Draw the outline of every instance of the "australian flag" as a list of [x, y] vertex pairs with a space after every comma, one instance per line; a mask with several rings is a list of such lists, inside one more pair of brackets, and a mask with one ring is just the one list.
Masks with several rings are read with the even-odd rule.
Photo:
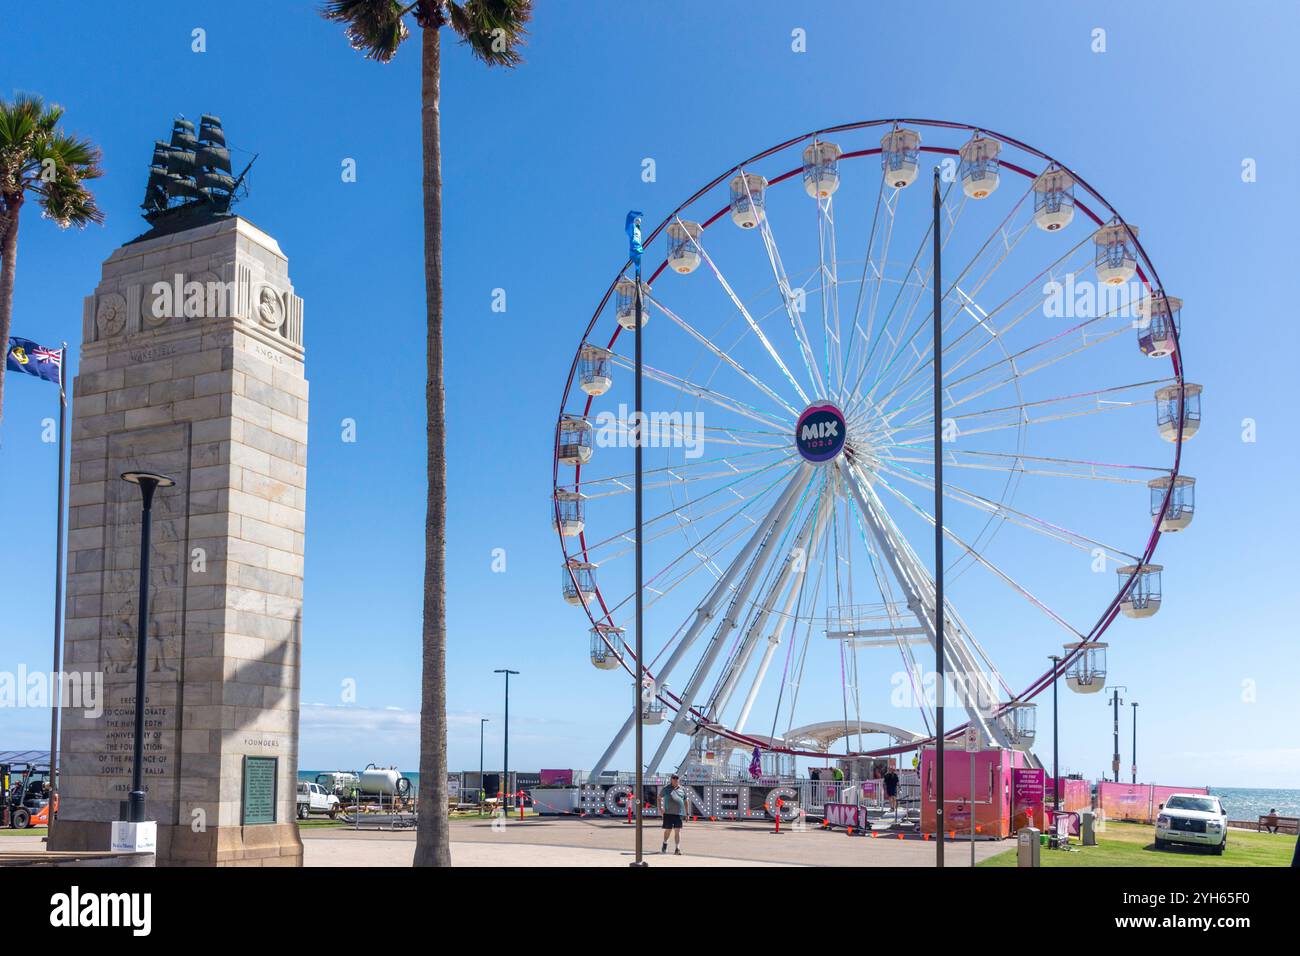
[[62, 350], [43, 347], [28, 339], [17, 337], [10, 337], [6, 354], [6, 370], [26, 373], [62, 385]]
[[758, 778], [762, 775], [761, 754], [759, 746], [755, 744], [748, 769], [749, 773], [752, 778]]

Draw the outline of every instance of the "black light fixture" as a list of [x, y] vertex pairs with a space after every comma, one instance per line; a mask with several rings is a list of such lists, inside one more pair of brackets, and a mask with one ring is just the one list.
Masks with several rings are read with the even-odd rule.
[[145, 795], [142, 776], [142, 768], [145, 702], [145, 678], [147, 666], [147, 625], [149, 609], [149, 588], [152, 504], [155, 491], [159, 488], [172, 487], [177, 483], [169, 476], [148, 472], [131, 471], [120, 474], [122, 480], [136, 485], [140, 488], [142, 504], [139, 586], [137, 609], [136, 683], [135, 691], [132, 785], [128, 800], [128, 821], [134, 823], [144, 822]]
[[494, 673], [505, 674], [505, 702], [504, 725], [503, 773], [500, 788], [503, 811], [507, 804], [507, 799], [511, 796], [509, 792], [508, 751], [509, 716], [509, 679], [511, 675], [518, 675], [520, 672], [506, 668], [494, 670]]
[[484, 770], [484, 727], [489, 718], [481, 717], [480, 720], [480, 776], [479, 780], [480, 786], [480, 793], [479, 802], [481, 806], [486, 797], [483, 778]]
[[1050, 655], [1049, 659], [1052, 663], [1053, 715], [1053, 803], [1054, 815], [1060, 814], [1059, 773], [1059, 732], [1058, 683], [1060, 664], [1063, 658], [1057, 655]]
[[1132, 720], [1133, 724], [1132, 731], [1132, 752], [1131, 775], [1131, 783], [1137, 784], [1136, 769], [1136, 716], [1139, 702], [1131, 702], [1132, 709]]

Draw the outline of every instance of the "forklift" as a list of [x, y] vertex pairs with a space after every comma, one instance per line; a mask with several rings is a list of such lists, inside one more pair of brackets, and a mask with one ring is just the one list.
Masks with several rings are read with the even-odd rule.
[[27, 761], [26, 763], [0, 763], [0, 826], [22, 829], [39, 826], [48, 826], [52, 806], [57, 809], [57, 797], [53, 796], [49, 767]]

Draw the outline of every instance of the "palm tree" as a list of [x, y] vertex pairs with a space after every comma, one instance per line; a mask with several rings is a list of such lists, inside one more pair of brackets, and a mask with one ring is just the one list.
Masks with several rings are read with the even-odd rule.
[[[35, 198], [44, 216], [63, 228], [104, 222], [104, 217], [84, 182], [102, 175], [99, 149], [89, 141], [64, 133], [59, 127], [64, 110], [55, 104], [47, 106], [39, 96], [18, 93], [11, 104], [0, 97], [0, 342], [7, 351], [11, 328], [20, 212], [29, 195]], [[0, 421], [3, 415], [4, 363], [0, 363]]]
[[418, 0], [407, 5], [396, 0], [329, 0], [321, 12], [326, 19], [346, 25], [345, 33], [353, 48], [380, 62], [390, 62], [409, 33], [404, 20], [410, 13], [422, 32], [421, 94], [427, 351], [426, 407], [427, 481], [423, 631], [423, 655], [418, 812], [415, 866], [449, 866], [447, 766], [445, 537], [446, 515], [445, 407], [443, 376], [441, 219], [442, 196], [440, 126], [440, 40], [442, 27], [449, 26], [477, 59], [488, 66], [513, 67], [522, 61], [516, 49], [523, 42], [533, 0]]

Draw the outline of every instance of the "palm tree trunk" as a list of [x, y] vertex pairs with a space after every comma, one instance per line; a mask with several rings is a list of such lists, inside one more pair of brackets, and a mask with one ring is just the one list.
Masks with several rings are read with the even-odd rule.
[[422, 31], [422, 146], [427, 343], [426, 426], [427, 456], [427, 489], [423, 632], [423, 658], [417, 839], [414, 866], [450, 866], [447, 776], [445, 531], [446, 521], [445, 397], [443, 379], [440, 124], [440, 28], [426, 26]]
[[[5, 227], [0, 236], [0, 347], [7, 357], [12, 316], [19, 214], [22, 203], [22, 193], [15, 196], [3, 196], [5, 208]], [[0, 360], [0, 422], [3, 422], [3, 409], [5, 362]]]

